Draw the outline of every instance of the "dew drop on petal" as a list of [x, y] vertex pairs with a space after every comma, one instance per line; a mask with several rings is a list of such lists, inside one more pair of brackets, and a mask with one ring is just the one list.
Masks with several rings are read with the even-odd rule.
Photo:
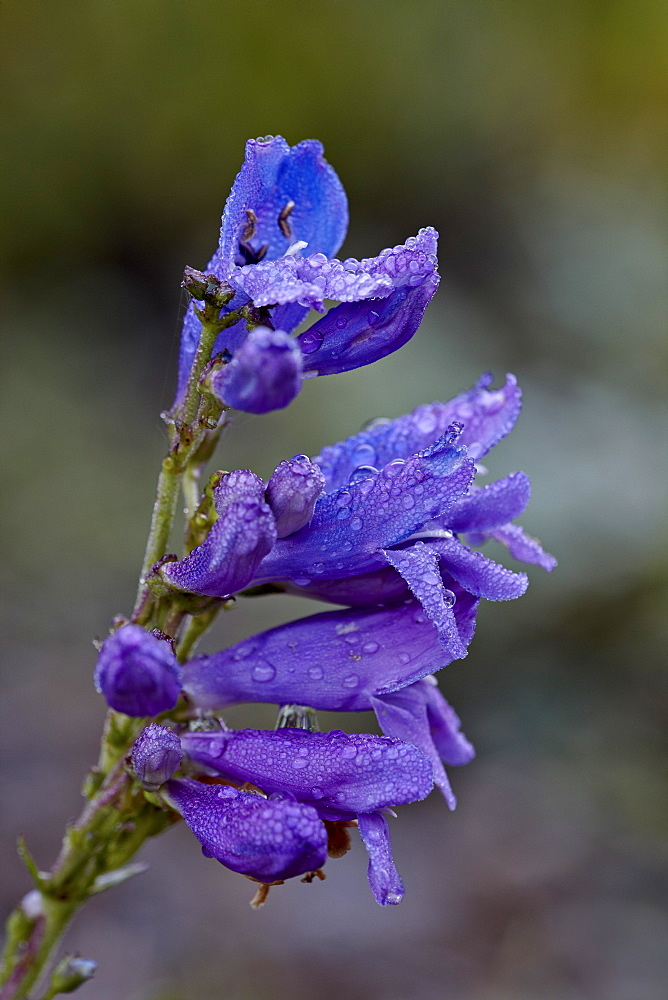
[[371, 465], [359, 465], [352, 473], [349, 479], [349, 484], [351, 485], [368, 479], [378, 474], [378, 469]]
[[374, 325], [379, 320], [380, 316], [378, 312], [374, 310], [370, 310], [367, 316], [367, 320], [370, 325]]
[[292, 767], [295, 769], [302, 769], [307, 766], [308, 762], [307, 758], [303, 757], [297, 757], [292, 760]]
[[443, 594], [443, 602], [447, 608], [452, 608], [456, 602], [456, 598], [454, 593], [450, 590], [446, 589]]
[[350, 522], [350, 528], [355, 531], [360, 530], [363, 526], [363, 520], [358, 517], [353, 517]]
[[311, 790], [311, 794], [314, 799], [320, 799], [324, 798], [325, 794], [323, 789], [319, 786], [313, 786]]
[[300, 342], [300, 346], [303, 354], [307, 354], [315, 353], [321, 346], [324, 339], [324, 334], [319, 331], [308, 331], [303, 334]]
[[268, 682], [274, 679], [276, 674], [275, 668], [269, 664], [259, 664], [254, 666], [251, 672], [252, 679], [257, 682]]
[[396, 459], [387, 464], [382, 471], [384, 475], [389, 478], [394, 478], [400, 474], [405, 464], [405, 461], [401, 459]]
[[405, 494], [402, 498], [402, 504], [405, 509], [409, 510], [413, 508], [415, 503], [414, 498], [409, 494]]
[[379, 648], [379, 644], [374, 641], [370, 641], [363, 644], [362, 649], [363, 652], [371, 654], [377, 652]]
[[295, 585], [302, 587], [308, 586], [311, 582], [311, 579], [307, 577], [298, 577], [293, 580]]
[[337, 507], [342, 507], [347, 506], [350, 502], [352, 498], [352, 494], [348, 490], [343, 490], [338, 494], [335, 502]]
[[314, 666], [309, 668], [307, 672], [309, 677], [313, 680], [318, 680], [322, 679], [323, 675], [323, 671], [321, 667], [318, 666]]
[[343, 507], [337, 511], [337, 519], [344, 520], [351, 516], [351, 507]]
[[359, 676], [356, 674], [350, 674], [343, 679], [342, 684], [345, 688], [352, 689], [356, 688], [359, 684], [360, 680]]
[[339, 329], [344, 329], [347, 325], [347, 319], [346, 319], [342, 317], [336, 320], [336, 327]]
[[408, 653], [404, 651], [399, 654], [399, 659], [401, 663], [406, 664], [410, 661], [411, 657]]

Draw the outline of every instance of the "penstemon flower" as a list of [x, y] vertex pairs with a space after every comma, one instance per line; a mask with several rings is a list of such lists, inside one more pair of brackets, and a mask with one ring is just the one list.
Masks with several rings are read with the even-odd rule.
[[[291, 878], [322, 879], [327, 858], [343, 857], [356, 827], [369, 856], [368, 881], [379, 905], [399, 904], [405, 891], [392, 856], [388, 820], [395, 807], [421, 800], [437, 786], [451, 809], [457, 803], [444, 767], [467, 764], [475, 754], [434, 675], [468, 653], [480, 599], [503, 601], [520, 596], [528, 586], [527, 574], [510, 571], [476, 549], [490, 538], [502, 543], [516, 559], [552, 570], [556, 561], [515, 522], [530, 500], [530, 480], [520, 471], [485, 485], [480, 460], [512, 430], [520, 411], [521, 394], [513, 375], [497, 390], [488, 374], [451, 402], [424, 404], [405, 416], [375, 422], [310, 459], [305, 454], [282, 460], [266, 483], [249, 469], [214, 472], [202, 489], [202, 478], [231, 408], [262, 414], [290, 405], [306, 379], [360, 368], [400, 348], [414, 334], [437, 287], [436, 232], [430, 228], [373, 258], [337, 260], [348, 222], [346, 193], [317, 141], [289, 145], [280, 136], [248, 141], [245, 160], [224, 209], [219, 244], [204, 272], [186, 268], [183, 285], [192, 297], [183, 324], [176, 398], [167, 419], [170, 446], [162, 466], [135, 607], [130, 618], [117, 618], [100, 648], [93, 681], [109, 706], [99, 760], [84, 782], [85, 810], [66, 833], [60, 855], [50, 872], [40, 871], [22, 841], [19, 847], [34, 886], [9, 919], [1, 1000], [21, 1000], [43, 973], [70, 918], [87, 898], [140, 872], [141, 866], [127, 864], [145, 840], [183, 818], [208, 857], [260, 884], [252, 905], [262, 905], [270, 887]], [[340, 607], [280, 625], [212, 654], [194, 655], [195, 647], [218, 614], [242, 599], [268, 594], [289, 593]], [[318, 731], [316, 710], [374, 712], [384, 735]], [[258, 702], [278, 705], [276, 730], [228, 729], [222, 713], [233, 704]], [[66, 955], [51, 976], [45, 997], [72, 990], [92, 976], [96, 963]], [[173, 519], [182, 491], [187, 527], [181, 552], [172, 552]], [[312, 308], [323, 315], [302, 332], [294, 334]]]

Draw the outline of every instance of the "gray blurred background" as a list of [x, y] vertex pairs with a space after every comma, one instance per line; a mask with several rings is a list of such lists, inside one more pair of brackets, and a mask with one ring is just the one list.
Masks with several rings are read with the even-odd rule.
[[[7, 907], [28, 887], [12, 845], [22, 830], [42, 866], [52, 862], [64, 822], [79, 811], [79, 779], [95, 754], [104, 707], [92, 688], [93, 636], [104, 634], [111, 615], [130, 610], [164, 438], [159, 412], [170, 402], [183, 304], [179, 287], [183, 265], [203, 266], [215, 245], [219, 216], [248, 137], [279, 132], [291, 142], [319, 136], [349, 193], [352, 223], [343, 255], [370, 256], [431, 224], [441, 232], [442, 286], [419, 333], [401, 352], [368, 369], [309, 383], [289, 411], [261, 418], [241, 417], [222, 445], [220, 467], [247, 466], [266, 477], [279, 460], [354, 433], [365, 420], [459, 393], [486, 370], [516, 372], [525, 391], [525, 409], [515, 433], [490, 456], [493, 476], [524, 468], [534, 480], [534, 497], [523, 522], [561, 561], [551, 578], [534, 568], [528, 595], [511, 605], [483, 605], [470, 655], [441, 674], [441, 688], [459, 710], [479, 758], [452, 776], [460, 807], [450, 815], [439, 798], [400, 810], [392, 834], [408, 893], [400, 908], [377, 908], [367, 887], [362, 847], [327, 867], [327, 882], [277, 888], [260, 914], [248, 908], [252, 885], [202, 857], [189, 831], [177, 827], [143, 850], [150, 872], [92, 903], [70, 932], [67, 946], [102, 962], [85, 995], [92, 1000], [335, 1000], [662, 1000], [667, 995], [666, 802], [661, 740], [667, 701], [660, 665], [667, 641], [665, 527], [661, 522], [665, 466], [666, 60], [668, 8], [662, 0], [335, 0], [330, 2], [189, 0], [5, 0], [0, 7], [3, 34], [5, 282], [0, 445], [7, 497], [2, 520], [4, 601], [3, 898]], [[204, 642], [208, 651], [318, 607], [294, 598], [239, 604]], [[230, 718], [271, 726], [272, 712], [254, 708]]]

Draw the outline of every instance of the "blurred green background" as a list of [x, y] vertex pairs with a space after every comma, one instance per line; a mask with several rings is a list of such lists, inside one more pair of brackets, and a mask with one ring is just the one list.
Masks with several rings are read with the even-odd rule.
[[[183, 302], [179, 287], [183, 265], [203, 266], [215, 244], [220, 212], [249, 136], [319, 137], [350, 194], [351, 227], [343, 255], [369, 256], [431, 224], [440, 230], [442, 286], [418, 335], [401, 352], [368, 369], [309, 383], [290, 410], [262, 418], [241, 417], [226, 439], [218, 462], [226, 468], [249, 465], [265, 477], [280, 459], [347, 436], [372, 416], [395, 416], [424, 401], [456, 395], [486, 370], [516, 372], [526, 392], [518, 429], [490, 458], [494, 476], [523, 467], [534, 480], [534, 498], [523, 522], [561, 561], [551, 578], [534, 569], [528, 595], [512, 605], [484, 605], [470, 655], [441, 675], [441, 687], [460, 712], [479, 758], [452, 775], [460, 806], [452, 816], [437, 798], [401, 811], [392, 831], [408, 894], [400, 907], [381, 911], [367, 890], [362, 848], [329, 865], [326, 883], [282, 887], [259, 915], [248, 908], [251, 885], [203, 858], [188, 831], [176, 829], [144, 849], [150, 872], [92, 904], [69, 934], [68, 947], [102, 961], [89, 1000], [284, 1000], [443, 1000], [662, 1000], [668, 993], [666, 958], [667, 809], [660, 748], [668, 699], [660, 669], [667, 642], [665, 528], [661, 522], [665, 468], [666, 146], [668, 7], [663, 0], [355, 0], [242, 0], [6, 0], [2, 3], [4, 312], [2, 410], [4, 641], [3, 899], [7, 907], [27, 886], [12, 845], [23, 830], [41, 865], [51, 864], [64, 822], [79, 810], [78, 779], [94, 755], [104, 708], [92, 688], [93, 634], [104, 634], [110, 615], [130, 610], [164, 438], [158, 411], [170, 403]], [[238, 606], [205, 642], [208, 650], [316, 607], [281, 598]], [[258, 709], [233, 718], [271, 726], [271, 714]]]

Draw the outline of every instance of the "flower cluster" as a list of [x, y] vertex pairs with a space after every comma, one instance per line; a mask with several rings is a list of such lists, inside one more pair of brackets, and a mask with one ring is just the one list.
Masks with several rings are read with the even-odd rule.
[[[133, 623], [122, 625], [102, 645], [95, 680], [111, 707], [130, 716], [153, 717], [180, 708], [169, 727], [152, 722], [133, 745], [132, 771], [145, 788], [181, 814], [209, 857], [268, 886], [299, 874], [310, 880], [330, 856], [339, 857], [348, 846], [348, 827], [357, 826], [369, 856], [369, 883], [380, 905], [399, 903], [404, 890], [392, 858], [387, 819], [394, 807], [425, 798], [436, 784], [451, 809], [456, 803], [444, 765], [463, 765], [475, 755], [455, 713], [439, 692], [434, 673], [468, 653], [480, 598], [501, 601], [519, 597], [527, 587], [527, 575], [506, 569], [474, 548], [491, 538], [503, 544], [515, 558], [551, 570], [556, 562], [514, 522], [529, 502], [530, 482], [522, 471], [482, 486], [480, 460], [511, 431], [520, 412], [521, 393], [513, 375], [497, 390], [487, 374], [470, 390], [450, 401], [424, 405], [397, 419], [374, 421], [360, 433], [328, 447], [312, 460], [302, 454], [280, 463], [267, 483], [247, 469], [216, 475], [211, 482], [209, 532], [183, 556], [161, 561], [152, 582], [170, 594], [209, 599], [208, 608], [236, 596], [281, 591], [340, 606], [269, 630], [216, 653], [178, 661], [168, 636]], [[317, 142], [302, 142], [291, 149], [280, 137], [251, 142], [224, 212], [219, 246], [206, 272], [229, 286], [228, 314], [250, 306], [259, 326], [239, 319], [221, 331], [213, 353], [220, 361], [208, 383], [223, 405], [262, 414], [291, 402], [305, 377], [340, 372], [373, 362], [401, 346], [415, 332], [437, 285], [435, 230], [425, 229], [404, 244], [363, 261], [330, 259], [346, 235], [347, 211], [344, 190]], [[277, 730], [228, 730], [220, 714], [227, 706], [264, 701], [283, 707]], [[317, 710], [374, 712], [385, 736], [314, 731]], [[177, 405], [186, 388], [200, 336], [201, 315], [191, 304], [184, 323]], [[323, 311], [327, 300], [338, 302], [301, 335], [289, 336], [311, 307]]]

